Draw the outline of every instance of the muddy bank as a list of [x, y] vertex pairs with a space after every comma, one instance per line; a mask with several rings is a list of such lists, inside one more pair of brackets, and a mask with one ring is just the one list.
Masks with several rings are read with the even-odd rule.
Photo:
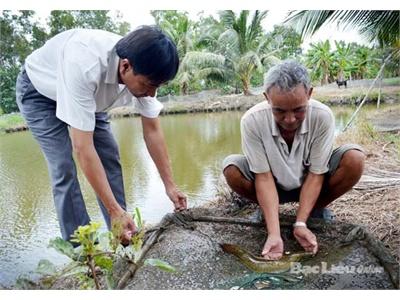
[[[116, 263], [114, 269], [114, 280], [119, 283], [123, 277], [127, 280], [120, 285], [121, 289], [143, 290], [148, 289], [314, 289], [395, 289], [398, 278], [398, 264], [382, 245], [367, 231], [359, 226], [338, 222], [327, 223], [319, 220], [310, 220], [309, 226], [319, 238], [320, 250], [315, 256], [301, 261], [296, 270], [292, 267], [278, 273], [258, 273], [248, 268], [234, 255], [224, 252], [220, 245], [224, 243], [234, 244], [256, 255], [260, 253], [266, 238], [264, 223], [257, 215], [257, 207], [244, 207], [228, 204], [217, 210], [213, 208], [195, 208], [178, 217], [174, 214], [170, 214], [154, 229], [162, 231], [144, 258], [156, 258], [164, 260], [177, 269], [177, 273], [168, 273], [152, 267], [138, 264], [138, 269], [129, 263], [122, 261]], [[303, 251], [292, 235], [293, 217], [281, 215], [281, 229], [286, 253], [297, 253]], [[70, 277], [56, 279], [48, 289], [79, 289], [80, 285], [76, 278]], [[354, 271], [334, 271], [337, 266], [349, 268]], [[320, 271], [308, 272], [313, 267]]]
[[[264, 96], [261, 94], [248, 96], [240, 95], [228, 95], [211, 97], [207, 99], [190, 101], [172, 101], [164, 102], [164, 108], [161, 113], [161, 115], [194, 113], [205, 113], [239, 110], [237, 111], [245, 111], [260, 102], [265, 100]], [[318, 99], [330, 106], [341, 105], [355, 105], [358, 98], [351, 94], [345, 95], [328, 95], [321, 92], [316, 92], [315, 99]], [[109, 113], [111, 118], [125, 117], [138, 116], [138, 115], [133, 107], [121, 107], [113, 109]], [[384, 94], [381, 99], [381, 103], [386, 103], [390, 104], [399, 103], [399, 98], [394, 94]], [[372, 97], [366, 99], [366, 104], [376, 102], [376, 98]], [[337, 94], [341, 92], [340, 91], [335, 93]]]
[[[254, 95], [246, 96], [241, 94], [223, 95], [219, 95], [205, 91], [194, 95], [174, 97], [160, 97], [163, 98], [170, 98], [174, 100], [163, 102], [165, 108], [161, 111], [161, 115], [197, 113], [207, 113], [227, 111], [245, 111], [260, 102], [266, 100], [262, 94], [262, 89], [257, 88]], [[363, 98], [366, 88], [358, 85], [344, 89], [338, 89], [334, 84], [315, 88], [313, 94], [314, 98], [330, 106], [350, 105], [354, 106], [360, 102]], [[383, 86], [380, 103], [393, 104], [400, 103], [400, 86]], [[134, 107], [119, 107], [109, 111], [110, 118], [118, 118], [139, 116]], [[23, 131], [29, 128], [25, 125], [19, 125], [19, 126], [2, 129], [5, 133], [9, 133]], [[376, 103], [378, 96], [377, 89], [373, 89], [365, 103]]]
[[[330, 207], [336, 216], [336, 221], [331, 224], [312, 219], [309, 226], [317, 236], [321, 249], [314, 258], [301, 262], [304, 267], [322, 267], [322, 263], [327, 263], [327, 268], [340, 265], [356, 268], [361, 267], [378, 271], [369, 273], [319, 273], [285, 278], [269, 274], [258, 274], [247, 268], [234, 256], [223, 251], [220, 246], [221, 243], [234, 243], [255, 254], [259, 254], [267, 237], [258, 207], [233, 193], [224, 182], [220, 182], [216, 198], [205, 207], [194, 208], [189, 211], [193, 218], [189, 227], [173, 221], [169, 224], [160, 224], [152, 229], [164, 228], [144, 258], [160, 258], [176, 268], [178, 273], [166, 273], [150, 266], [143, 266], [136, 270], [133, 278], [129, 278], [121, 288], [132, 289], [274, 289], [394, 289], [398, 280], [399, 261], [398, 252], [400, 233], [398, 197], [400, 186], [388, 187], [381, 189], [360, 189], [360, 185], [334, 202]], [[397, 157], [396, 146], [392, 144], [386, 145], [381, 157], [376, 155], [386, 141], [377, 139], [367, 150], [367, 163], [365, 174], [374, 175], [385, 170], [391, 173], [400, 173]], [[297, 204], [280, 206], [281, 226], [286, 251], [293, 253], [302, 250], [293, 237], [291, 225], [295, 217]], [[79, 281], [72, 276], [29, 288], [60, 289], [82, 289]], [[116, 283], [122, 279], [133, 265], [121, 260], [115, 263], [114, 275]], [[198, 217], [234, 218], [237, 223], [209, 221]], [[105, 284], [103, 277], [103, 289]]]

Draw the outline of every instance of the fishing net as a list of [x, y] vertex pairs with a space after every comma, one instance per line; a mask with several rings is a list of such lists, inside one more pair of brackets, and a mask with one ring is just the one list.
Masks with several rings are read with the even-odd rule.
[[[254, 254], [259, 254], [266, 239], [264, 222], [253, 218], [218, 216], [213, 209], [199, 208], [183, 213], [168, 214], [159, 225], [148, 231], [142, 258], [158, 258], [164, 260], [177, 269], [176, 273], [170, 273], [145, 265], [131, 265], [121, 262], [115, 274], [119, 282], [118, 288], [133, 289], [397, 289], [399, 281], [399, 265], [383, 244], [362, 227], [350, 224], [335, 222], [326, 223], [320, 220], [310, 220], [307, 225], [317, 236], [320, 248], [316, 256], [291, 266], [290, 270], [280, 273], [259, 273], [251, 270], [242, 264], [238, 258], [222, 250], [221, 244], [225, 243], [234, 244]], [[294, 239], [291, 225], [294, 220], [292, 216], [281, 216], [281, 230], [286, 252], [293, 253], [302, 251], [301, 247]]]

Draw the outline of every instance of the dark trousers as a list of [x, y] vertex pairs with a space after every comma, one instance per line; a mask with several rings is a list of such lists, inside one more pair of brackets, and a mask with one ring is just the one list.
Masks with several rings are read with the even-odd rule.
[[[56, 108], [57, 102], [44, 96], [37, 91], [30, 81], [23, 68], [17, 79], [16, 88], [16, 98], [18, 106], [32, 134], [39, 144], [46, 160], [50, 176], [54, 201], [63, 239], [68, 240], [78, 226], [88, 224], [90, 220], [85, 205], [78, 180], [76, 168], [72, 154], [72, 145], [67, 124], [56, 117]], [[96, 114], [96, 123], [93, 137], [96, 150], [104, 167], [110, 186], [117, 201], [124, 210], [126, 208], [122, 172], [120, 162], [118, 147], [112, 134], [107, 114], [103, 112]], [[111, 225], [109, 216], [106, 209], [99, 198], [97, 199], [109, 229]]]

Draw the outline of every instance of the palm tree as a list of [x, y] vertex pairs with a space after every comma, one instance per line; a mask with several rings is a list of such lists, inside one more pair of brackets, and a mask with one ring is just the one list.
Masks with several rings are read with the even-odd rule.
[[154, 17], [157, 25], [166, 33], [172, 38], [177, 47], [178, 53], [180, 58], [183, 59], [183, 58], [187, 52], [193, 49], [192, 37], [191, 26], [192, 25], [188, 17], [186, 12], [180, 12], [173, 10], [161, 11], [163, 10], [156, 10], [151, 12], [152, 16]]
[[399, 23], [400, 11], [389, 11], [353, 10], [344, 11], [342, 10], [335, 11], [331, 10], [327, 11], [319, 10], [312, 10], [308, 11], [297, 11], [291, 12], [285, 21], [297, 26], [303, 37], [303, 38], [313, 34], [321, 28], [324, 24], [336, 22], [338, 24], [344, 25], [345, 29], [350, 26], [358, 27], [359, 33], [371, 41], [378, 41], [381, 47], [392, 47], [396, 45], [400, 38], [399, 34], [400, 30]]
[[263, 71], [263, 65], [274, 63], [279, 59], [273, 56], [273, 52], [268, 49], [268, 43], [264, 36], [261, 24], [262, 20], [266, 17], [268, 11], [260, 11], [256, 10], [250, 19], [248, 10], [242, 10], [238, 16], [231, 10], [219, 11], [220, 21], [227, 29], [218, 37], [218, 52], [227, 58], [226, 66], [231, 71], [227, 73], [232, 75], [234, 80], [241, 83], [245, 95], [250, 95], [250, 81], [255, 71]]
[[191, 52], [187, 52], [181, 63], [177, 77], [173, 80], [178, 83], [182, 94], [187, 95], [189, 92], [189, 87], [193, 81], [200, 81], [203, 79], [212, 78], [216, 78], [221, 80], [226, 77], [224, 64], [226, 59], [221, 55], [216, 54], [208, 52], [193, 51]]
[[177, 48], [181, 63], [178, 73], [176, 77], [171, 84], [178, 84], [181, 93], [185, 95], [189, 93], [190, 87], [195, 81], [199, 81], [210, 78], [221, 78], [225, 76], [224, 65], [225, 60], [223, 56], [205, 50], [201, 51], [195, 38], [194, 25], [189, 19], [186, 12], [179, 12], [171, 10], [166, 11], [152, 11], [151, 13], [155, 19], [158, 26], [171, 37], [177, 46]]
[[334, 57], [333, 53], [331, 52], [330, 43], [327, 39], [325, 42], [319, 42], [315, 44], [311, 44], [311, 47], [306, 54], [306, 65], [312, 70], [311, 75], [313, 79], [321, 80], [321, 85], [328, 84], [332, 67], [333, 67]]

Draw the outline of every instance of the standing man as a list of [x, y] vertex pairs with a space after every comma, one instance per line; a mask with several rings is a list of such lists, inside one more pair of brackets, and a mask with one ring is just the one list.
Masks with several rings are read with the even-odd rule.
[[345, 145], [333, 150], [334, 135], [335, 127], [333, 114], [327, 106], [311, 98], [312, 89], [307, 71], [300, 63], [288, 60], [271, 68], [266, 76], [264, 95], [267, 101], [257, 104], [245, 113], [241, 120], [241, 131], [243, 155], [230, 155], [223, 161], [224, 174], [228, 184], [237, 193], [259, 204], [265, 218], [268, 237], [261, 253], [267, 259], [279, 259], [282, 255], [284, 247], [280, 233], [279, 214], [279, 203], [299, 202], [296, 219], [293, 230], [294, 236], [305, 250], [316, 253], [318, 249], [318, 243], [315, 235], [307, 227], [306, 222], [309, 217], [328, 217], [329, 211], [324, 207], [351, 189], [359, 180], [363, 171], [365, 156], [358, 145]]
[[123, 37], [103, 30], [74, 29], [63, 32], [53, 37], [43, 46], [26, 58], [25, 65], [17, 78], [16, 91], [17, 104], [33, 135], [38, 142], [46, 159], [50, 175], [54, 200], [62, 236], [65, 240], [69, 240], [76, 228], [90, 222], [80, 189], [75, 165], [72, 154], [74, 153], [85, 176], [95, 192], [109, 230], [116, 221], [121, 225], [123, 231], [119, 233], [122, 244], [127, 244], [136, 230], [133, 220], [126, 212], [126, 204], [118, 148], [111, 131], [106, 111], [115, 107], [134, 103], [141, 116], [144, 137], [146, 145], [164, 183], [167, 194], [173, 203], [176, 210], [187, 209], [186, 196], [178, 190], [174, 182], [165, 142], [158, 117], [162, 105], [155, 97], [157, 88], [162, 84], [174, 78], [178, 70], [179, 60], [175, 44], [158, 28], [151, 26], [143, 26]]

